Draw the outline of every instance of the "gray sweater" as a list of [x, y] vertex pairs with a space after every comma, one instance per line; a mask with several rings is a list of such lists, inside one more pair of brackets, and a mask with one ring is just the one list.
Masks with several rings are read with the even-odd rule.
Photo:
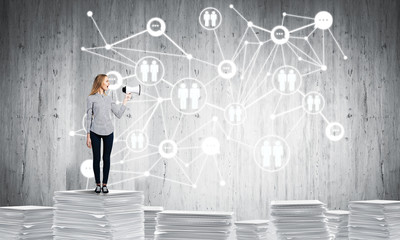
[[110, 96], [106, 96], [98, 93], [87, 97], [87, 112], [86, 110], [87, 118], [87, 123], [86, 128], [88, 134], [91, 131], [99, 135], [107, 135], [111, 134], [114, 130], [113, 124], [111, 120], [111, 113], [112, 111], [117, 118], [121, 118], [126, 109], [126, 105], [122, 105], [118, 108], [117, 104], [113, 102]]

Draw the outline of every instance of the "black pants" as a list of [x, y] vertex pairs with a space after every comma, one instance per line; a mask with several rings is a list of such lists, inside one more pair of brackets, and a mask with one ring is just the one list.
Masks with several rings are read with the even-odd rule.
[[90, 132], [90, 136], [92, 145], [93, 155], [93, 167], [95, 178], [96, 183], [100, 185], [100, 162], [101, 154], [100, 156], [101, 143], [101, 139], [103, 139], [103, 183], [107, 184], [109, 174], [110, 166], [110, 155], [112, 150], [113, 142], [114, 137], [112, 132], [110, 135], [103, 136], [105, 135], [99, 135], [91, 131]]

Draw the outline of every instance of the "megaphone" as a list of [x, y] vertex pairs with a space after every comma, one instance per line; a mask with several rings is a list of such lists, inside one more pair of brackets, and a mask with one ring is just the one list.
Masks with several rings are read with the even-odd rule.
[[124, 86], [122, 89], [122, 92], [127, 93], [125, 94], [133, 93], [140, 96], [141, 92], [141, 85], [139, 85], [135, 87]]

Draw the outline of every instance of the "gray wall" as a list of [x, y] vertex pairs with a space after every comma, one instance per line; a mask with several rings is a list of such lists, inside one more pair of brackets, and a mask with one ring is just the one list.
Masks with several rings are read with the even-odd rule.
[[[116, 70], [127, 76], [133, 73], [133, 69], [80, 51], [80, 47], [101, 46], [101, 39], [86, 13], [90, 9], [107, 39], [112, 42], [143, 30], [148, 19], [158, 16], [166, 21], [168, 34], [184, 49], [201, 59], [216, 63], [221, 60], [213, 34], [202, 29], [198, 23], [198, 14], [204, 7], [213, 6], [220, 10], [224, 18], [223, 24], [217, 32], [225, 54], [230, 57], [246, 25], [228, 6], [231, 2], [247, 18], [260, 25], [270, 29], [281, 22], [281, 12], [313, 17], [318, 11], [326, 10], [332, 13], [334, 20], [332, 30], [349, 58], [344, 62], [332, 39], [327, 40], [327, 53], [328, 71], [310, 75], [301, 90], [322, 92], [327, 102], [324, 113], [329, 120], [341, 122], [346, 130], [345, 138], [338, 142], [331, 142], [324, 136], [326, 124], [320, 117], [307, 116], [288, 138], [292, 153], [292, 160], [285, 169], [277, 173], [262, 172], [253, 161], [251, 150], [244, 146], [225, 140], [219, 130], [214, 133], [221, 138], [223, 152], [218, 160], [227, 185], [220, 188], [218, 175], [213, 164], [207, 166], [196, 189], [155, 178], [142, 178], [113, 186], [113, 188], [144, 190], [146, 205], [163, 205], [169, 209], [218, 210], [233, 210], [238, 219], [267, 217], [269, 201], [277, 199], [319, 199], [333, 209], [346, 209], [348, 201], [368, 199], [400, 199], [399, 101], [400, 84], [398, 78], [400, 64], [399, 35], [399, 1], [304, 1], [300, 0], [282, 1], [243, 0], [223, 1], [166, 0], [162, 1], [36, 1], [0, 1], [1, 32], [0, 37], [1, 106], [0, 150], [0, 205], [52, 205], [53, 191], [86, 188], [86, 180], [79, 171], [80, 163], [91, 158], [91, 150], [85, 146], [86, 137], [69, 136], [69, 131], [81, 129], [86, 101], [94, 76], [98, 73]], [[300, 110], [274, 122], [269, 117], [280, 96], [273, 94], [251, 110], [247, 125], [232, 129], [232, 137], [253, 145], [262, 136], [268, 134], [285, 135], [301, 114]], [[178, 129], [177, 137], [183, 137], [216, 115], [223, 119], [221, 112], [210, 107], [195, 116], [186, 116]], [[124, 45], [134, 48], [177, 53], [176, 48], [163, 39], [141, 37]], [[161, 57], [168, 72], [165, 78], [173, 83], [188, 74], [187, 60]], [[151, 105], [132, 103], [122, 119], [116, 122], [116, 134], [121, 133]], [[220, 81], [210, 86], [210, 103], [225, 107], [229, 100], [228, 82]], [[158, 110], [148, 125], [147, 134], [156, 146], [163, 138], [162, 114]], [[151, 173], [184, 181], [184, 177], [170, 161], [162, 160]], [[112, 165], [114, 170], [142, 170], [152, 165], [158, 158], [149, 157], [123, 165]], [[191, 74], [205, 81], [216, 75], [216, 70], [194, 61]], [[180, 116], [169, 104], [164, 104], [167, 133], [177, 125]], [[185, 145], [196, 144], [204, 137], [213, 133], [213, 128], [204, 128]], [[125, 151], [112, 157], [112, 161], [132, 158], [136, 155]], [[280, 107], [281, 112], [300, 99], [284, 98]], [[132, 177], [132, 175], [111, 173], [110, 183]], [[316, 34], [313, 39], [317, 50], [321, 50], [321, 36]], [[184, 152], [180, 158], [191, 160], [197, 153]], [[167, 96], [170, 89], [166, 84], [159, 89], [161, 95]], [[290, 19], [287, 26], [300, 26], [302, 21]], [[188, 169], [190, 177], [197, 178], [198, 168]], [[115, 142], [113, 152], [117, 153], [125, 145]], [[127, 79], [123, 82], [133, 86], [137, 80]], [[145, 88], [149, 94], [156, 94], [153, 88]], [[138, 128], [148, 119], [144, 118], [137, 123]], [[136, 54], [131, 57], [136, 60], [145, 54]], [[260, 88], [255, 97], [260, 96], [265, 91]], [[228, 126], [223, 120], [221, 124], [229, 130]], [[119, 92], [114, 98], [123, 98]], [[89, 188], [95, 184], [91, 178]]]

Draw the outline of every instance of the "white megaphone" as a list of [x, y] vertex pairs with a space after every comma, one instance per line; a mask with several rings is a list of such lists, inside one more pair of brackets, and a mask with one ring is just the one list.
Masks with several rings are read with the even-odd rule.
[[122, 93], [123, 92], [126, 94], [133, 93], [139, 96], [140, 96], [141, 92], [141, 85], [139, 85], [135, 87], [124, 86], [122, 89]]

